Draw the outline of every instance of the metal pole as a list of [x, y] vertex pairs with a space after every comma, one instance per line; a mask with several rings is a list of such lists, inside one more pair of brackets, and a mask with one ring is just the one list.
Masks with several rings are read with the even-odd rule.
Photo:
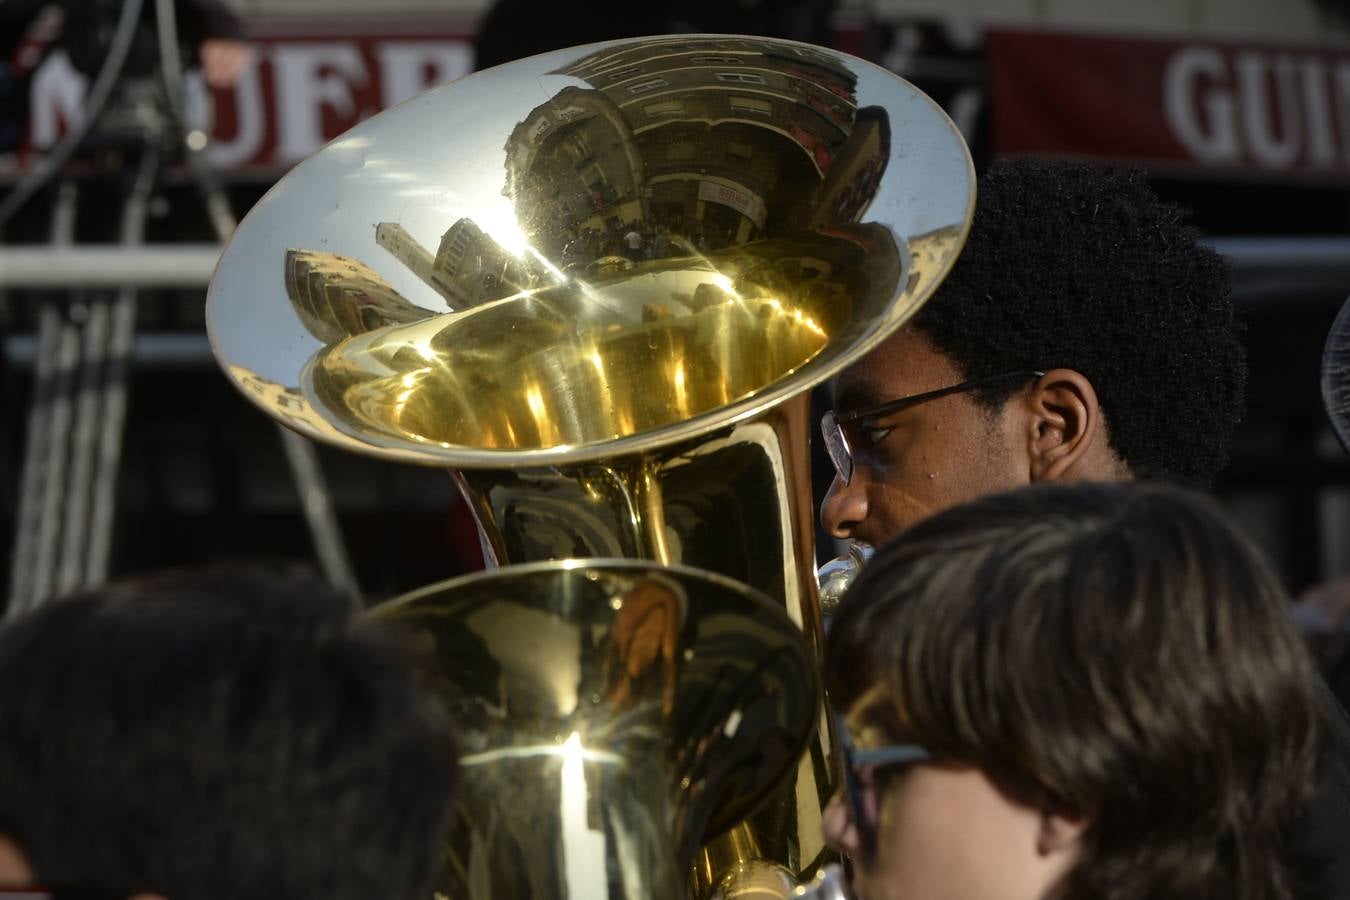
[[[132, 284], [121, 287], [112, 306], [107, 365], [102, 386], [102, 418], [98, 435], [96, 468], [91, 488], [88, 552], [84, 567], [83, 582], [86, 586], [98, 585], [107, 577], [116, 495], [116, 489], [125, 424], [129, 362], [133, 351], [138, 289]], [[157, 141], [147, 141], [136, 180], [126, 202], [122, 224], [122, 243], [129, 248], [142, 243], [147, 209], [159, 164], [159, 147]]]
[[49, 407], [48, 401], [61, 331], [60, 313], [48, 303], [40, 309], [38, 316], [38, 347], [35, 361], [33, 399], [28, 418], [15, 527], [15, 541], [12, 557], [8, 610], [12, 614], [27, 604], [32, 593], [38, 529], [40, 524], [42, 489], [46, 475], [44, 463], [47, 453]]
[[1350, 269], [1350, 238], [1334, 236], [1307, 235], [1303, 236], [1212, 236], [1201, 241], [1229, 260], [1236, 270], [1267, 268], [1291, 268], [1305, 271], [1309, 269]]
[[300, 435], [279, 425], [278, 430], [295, 482], [303, 514], [309, 526], [317, 557], [329, 583], [348, 597], [356, 609], [361, 607], [359, 586], [351, 566], [314, 447], [312, 443]]
[[[33, 401], [29, 413], [15, 526], [15, 544], [12, 557], [9, 600], [6, 613], [11, 616], [34, 604], [38, 557], [39, 533], [43, 523], [43, 501], [46, 483], [50, 477], [51, 401], [55, 387], [57, 364], [64, 328], [60, 311], [49, 301], [39, 311], [37, 352], [34, 364]], [[78, 194], [75, 184], [67, 181], [60, 184], [52, 222], [51, 240], [57, 246], [67, 246], [73, 242]]]
[[43, 479], [32, 587], [27, 599], [27, 608], [34, 608], [49, 596], [54, 588], [55, 572], [61, 528], [61, 517], [72, 414], [72, 387], [80, 350], [79, 329], [67, 320], [60, 324], [56, 363], [53, 375], [47, 426], [47, 452], [42, 462]]
[[88, 315], [83, 328], [83, 349], [80, 360], [67, 488], [62, 519], [64, 525], [56, 582], [56, 594], [65, 594], [80, 586], [83, 579], [83, 553], [89, 521], [88, 508], [89, 488], [92, 475], [95, 437], [101, 411], [101, 382], [109, 332], [109, 309], [105, 298], [97, 298], [88, 304]]
[[129, 285], [144, 288], [203, 287], [209, 283], [222, 248], [220, 244], [167, 244], [129, 247], [124, 245], [110, 245], [0, 247], [0, 288], [54, 289], [67, 290], [78, 288], [118, 288]]

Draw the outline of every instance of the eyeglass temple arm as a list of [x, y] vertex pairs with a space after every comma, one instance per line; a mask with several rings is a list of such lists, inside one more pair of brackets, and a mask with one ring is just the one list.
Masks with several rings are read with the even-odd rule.
[[876, 766], [928, 761], [933, 757], [926, 749], [916, 745], [893, 745], [862, 750], [854, 749], [852, 753], [853, 762], [857, 765]]
[[1004, 373], [997, 375], [965, 382], [930, 392], [926, 392], [876, 405], [842, 413], [834, 413], [835, 423], [845, 424], [864, 418], [872, 417], [898, 411], [911, 405], [970, 390], [1014, 378], [1039, 378], [1044, 376], [1045, 372], [1028, 370], [1020, 372]]

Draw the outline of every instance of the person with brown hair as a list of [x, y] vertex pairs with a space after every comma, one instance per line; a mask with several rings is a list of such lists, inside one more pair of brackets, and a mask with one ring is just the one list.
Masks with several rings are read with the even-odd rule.
[[1289, 900], [1303, 885], [1289, 857], [1289, 831], [1313, 799], [1333, 730], [1343, 730], [1287, 611], [1288, 597], [1259, 554], [1210, 501], [1177, 488], [1146, 484], [1040, 485], [980, 499], [931, 516], [882, 548], [845, 597], [828, 634], [825, 659], [826, 689], [841, 716], [847, 787], [827, 811], [827, 836], [855, 860], [854, 890], [868, 900], [908, 897], [950, 900]]

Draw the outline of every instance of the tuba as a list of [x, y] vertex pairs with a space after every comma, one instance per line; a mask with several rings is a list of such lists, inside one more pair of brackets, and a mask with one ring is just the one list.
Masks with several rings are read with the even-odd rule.
[[[498, 66], [420, 95], [357, 126], [296, 167], [245, 218], [221, 258], [207, 298], [213, 351], [232, 381], [263, 409], [306, 436], [384, 459], [448, 468], [474, 513], [488, 564], [502, 569], [551, 560], [627, 559], [706, 570], [768, 596], [817, 653], [821, 634], [809, 472], [809, 392], [883, 341], [933, 293], [964, 243], [973, 206], [975, 174], [960, 132], [930, 98], [890, 72], [834, 50], [774, 39], [714, 35], [654, 37], [577, 47]], [[819, 705], [809, 716], [812, 734], [795, 768], [758, 808], [736, 825], [713, 817], [691, 872], [693, 894], [726, 893], [771, 871], [791, 880], [812, 875], [828, 858], [819, 823], [834, 782], [828, 715]]]
[[703, 834], [727, 829], [752, 810], [806, 748], [819, 698], [810, 648], [801, 633], [772, 601], [742, 584], [704, 571], [628, 560], [526, 563], [433, 585], [378, 607], [375, 616], [405, 625], [422, 646], [427, 682], [455, 721], [463, 745], [460, 811], [449, 842], [445, 895], [462, 900], [513, 898], [629, 898], [677, 900], [688, 895], [688, 871]]

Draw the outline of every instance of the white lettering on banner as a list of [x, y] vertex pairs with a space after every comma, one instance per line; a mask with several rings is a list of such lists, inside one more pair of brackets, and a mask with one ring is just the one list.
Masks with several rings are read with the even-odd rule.
[[324, 105], [331, 107], [344, 117], [351, 117], [356, 111], [352, 88], [366, 85], [369, 75], [358, 48], [350, 42], [316, 42], [275, 45], [272, 56], [277, 99], [278, 157], [283, 161], [294, 161], [304, 158], [325, 142], [322, 113]]
[[387, 108], [411, 98], [431, 87], [451, 81], [470, 73], [474, 61], [470, 47], [464, 43], [449, 43], [442, 41], [383, 42], [376, 47], [381, 72], [383, 105]]
[[1350, 60], [1331, 60], [1324, 54], [1194, 47], [1182, 48], [1169, 59], [1164, 77], [1164, 103], [1167, 126], [1185, 149], [1199, 161], [1218, 165], [1253, 164], [1265, 169], [1285, 171], [1297, 168], [1322, 169], [1350, 166]]
[[236, 113], [236, 133], [222, 140], [219, 135], [208, 145], [207, 156], [214, 165], [226, 169], [241, 165], [256, 157], [262, 148], [266, 137], [266, 112], [262, 89], [261, 68], [256, 55], [242, 72], [233, 87]]
[[[193, 126], [207, 127], [213, 138], [206, 152], [213, 163], [224, 170], [249, 165], [282, 168], [310, 155], [357, 120], [471, 71], [473, 45], [464, 37], [424, 38], [362, 36], [318, 42], [309, 39], [261, 38], [254, 45], [253, 58], [230, 90], [209, 92], [196, 83], [188, 84], [187, 94]], [[71, 66], [62, 51], [53, 51], [35, 73], [31, 88], [31, 116], [28, 143], [38, 150], [48, 146], [83, 120], [88, 80]]]
[[[1241, 156], [1235, 120], [1235, 106], [1230, 95], [1219, 90], [1206, 90], [1202, 103], [1197, 103], [1203, 80], [1212, 85], [1221, 83], [1227, 76], [1223, 55], [1215, 48], [1189, 47], [1178, 52], [1169, 60], [1164, 79], [1164, 103], [1167, 122], [1180, 142], [1189, 152], [1202, 161], [1212, 163], [1235, 163]], [[1195, 115], [1201, 105], [1204, 111], [1203, 121]]]
[[[1287, 55], [1279, 55], [1272, 65], [1264, 53], [1239, 53], [1236, 62], [1244, 132], [1249, 149], [1257, 161], [1267, 167], [1281, 169], [1290, 167], [1296, 160], [1302, 147], [1302, 135], [1296, 62]], [[1276, 91], [1272, 97], [1267, 90], [1273, 75]], [[1280, 120], [1278, 126], [1271, 120], [1276, 117]]]

